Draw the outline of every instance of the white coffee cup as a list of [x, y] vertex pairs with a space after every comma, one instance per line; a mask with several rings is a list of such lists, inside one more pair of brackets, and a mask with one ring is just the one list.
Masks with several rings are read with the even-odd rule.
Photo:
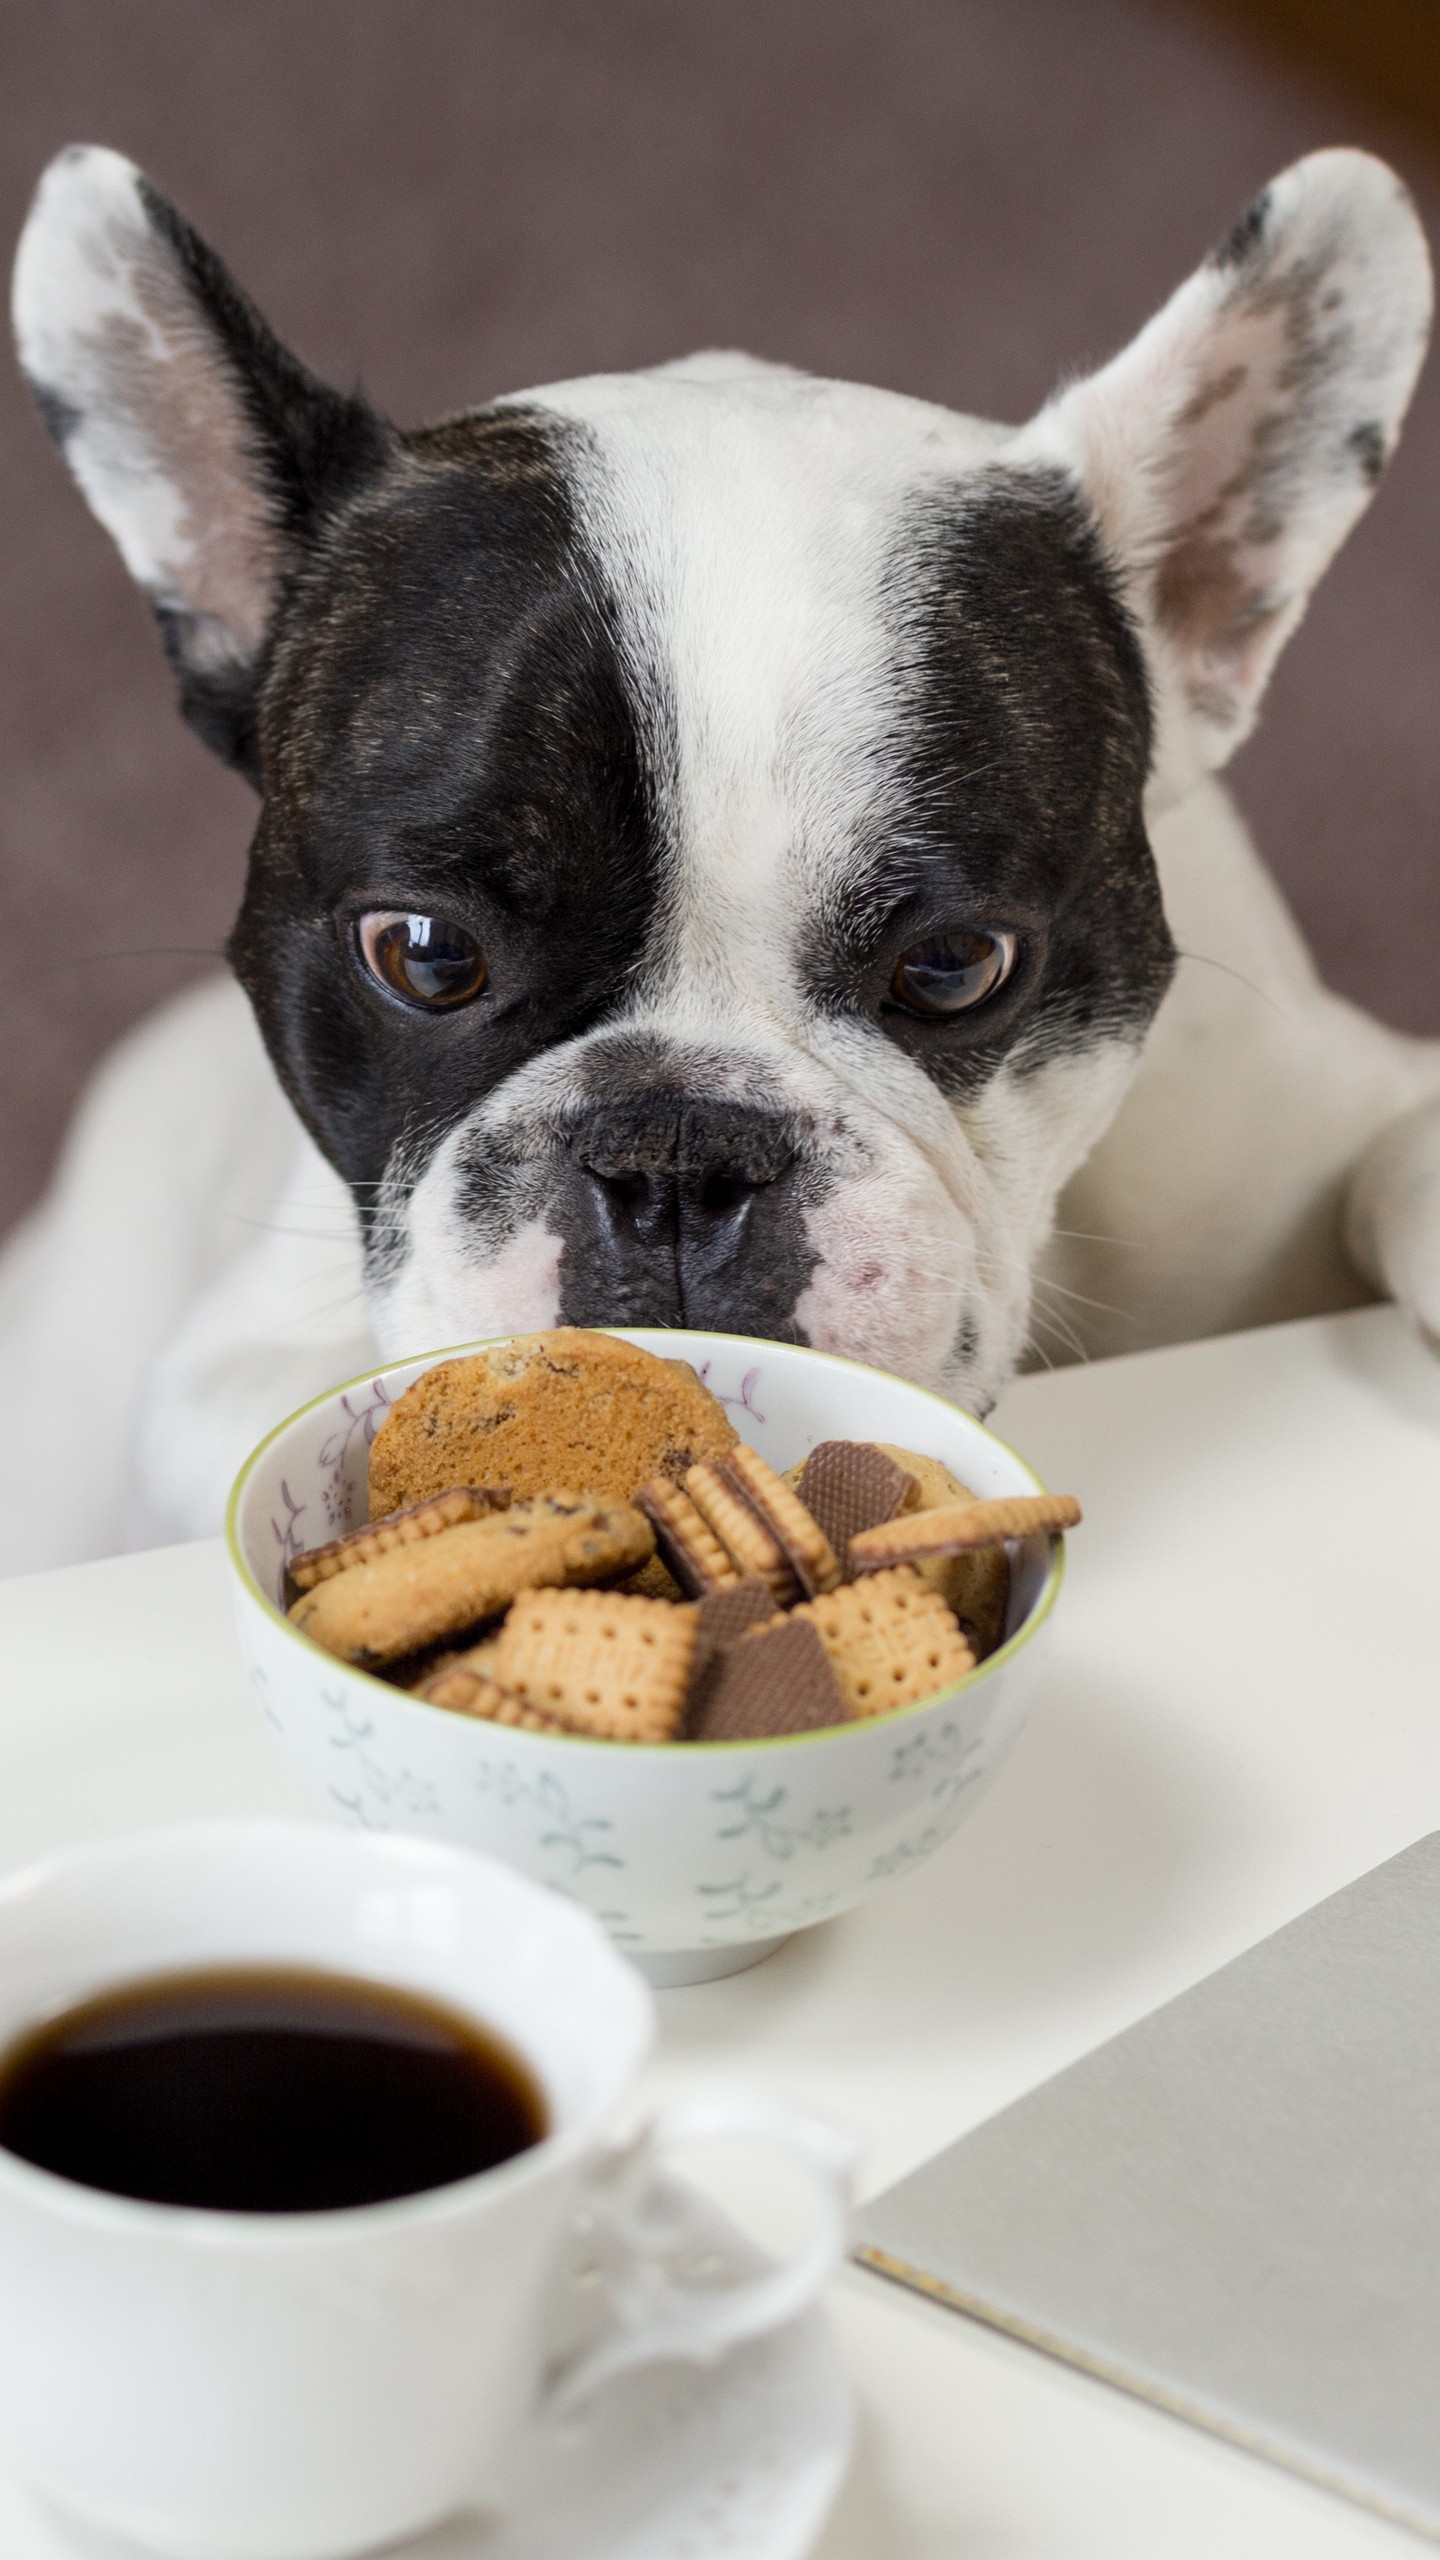
[[[551, 2128], [535, 2146], [475, 2177], [396, 2201], [323, 2213], [253, 2215], [145, 2204], [68, 2181], [0, 2149], [0, 2432], [40, 2490], [89, 2523], [183, 2560], [328, 2560], [416, 2532], [461, 2509], [503, 2505], [506, 2455], [528, 2419], [563, 2419], [616, 2371], [668, 2355], [707, 2361], [796, 2314], [827, 2276], [843, 2245], [852, 2146], [833, 2129], [758, 2098], [726, 2093], [667, 2109], [622, 2149], [613, 2129], [653, 2035], [652, 1995], [585, 1911], [475, 1852], [401, 1837], [352, 1834], [299, 1823], [233, 1822], [174, 1827], [59, 1856], [0, 1885], [0, 2051], [36, 2021], [126, 1981], [231, 1964], [296, 1964], [417, 1990], [485, 2023], [524, 2055], [545, 2092]], [[665, 2159], [678, 2145], [736, 2136], [769, 2145], [806, 2166], [819, 2207], [812, 2234], [794, 2260], [728, 2287], [686, 2289], [661, 2269]], [[580, 2213], [591, 2217], [608, 2321], [598, 2341], [556, 2366], [565, 2324], [554, 2270]]]

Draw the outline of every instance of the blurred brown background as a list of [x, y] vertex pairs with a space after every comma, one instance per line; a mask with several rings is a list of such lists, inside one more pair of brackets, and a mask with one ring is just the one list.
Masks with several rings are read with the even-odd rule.
[[[1135, 329], [1266, 176], [1318, 143], [1361, 140], [1397, 162], [1440, 238], [1440, 14], [1432, 0], [1194, 0], [416, 0], [0, 0], [0, 235], [13, 242], [40, 167], [66, 141], [106, 141], [140, 160], [217, 245], [284, 335], [321, 371], [354, 380], [404, 422], [534, 381], [727, 343], [1010, 419], [1029, 413], [1063, 370], [1102, 358]], [[212, 964], [238, 898], [253, 803], [178, 723], [146, 611], [64, 477], [9, 366], [0, 382], [0, 939], [0, 1230], [38, 1193], [79, 1082], [109, 1039], [163, 996]], [[1261, 732], [1234, 768], [1242, 799], [1334, 982], [1399, 1025], [1440, 1032], [1440, 474], [1440, 367], [1433, 362], [1395, 468], [1281, 666]]]

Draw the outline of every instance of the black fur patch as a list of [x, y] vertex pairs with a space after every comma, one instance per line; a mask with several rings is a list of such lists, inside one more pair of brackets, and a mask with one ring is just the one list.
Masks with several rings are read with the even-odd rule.
[[260, 663], [225, 657], [218, 663], [204, 663], [197, 642], [196, 616], [162, 605], [153, 607], [167, 659], [175, 676], [182, 716], [207, 746], [225, 762], [235, 767], [258, 792], [262, 786], [257, 723]]
[[[553, 1131], [522, 1122], [497, 1132], [479, 1128], [468, 1135], [456, 1154], [453, 1207], [466, 1244], [479, 1264], [489, 1263], [525, 1228], [539, 1219], [548, 1207], [555, 1175], [556, 1149]], [[414, 1173], [425, 1161], [424, 1145], [392, 1161], [384, 1191], [385, 1218], [379, 1230], [372, 1226], [368, 1240], [367, 1275], [373, 1283], [387, 1279], [409, 1248], [402, 1218], [391, 1216], [404, 1208]]]
[[81, 412], [60, 392], [42, 384], [32, 376], [26, 375], [27, 383], [43, 423], [52, 440], [63, 455], [69, 440], [82, 421]]
[[[891, 829], [811, 934], [810, 982], [822, 1003], [870, 1016], [956, 1101], [976, 1093], [1006, 1060], [1025, 1069], [1104, 1037], [1139, 1039], [1166, 989], [1175, 962], [1141, 810], [1150, 752], [1150, 715], [1142, 650], [1078, 495], [1061, 473], [992, 471], [942, 503], [929, 497], [910, 510], [896, 540], [890, 580], [897, 715]], [[949, 932], [992, 928], [1017, 933], [1021, 956], [1012, 977], [990, 1001], [946, 1020], [920, 1019], [893, 1002], [889, 985], [903, 951]]]
[[[326, 526], [284, 600], [260, 697], [258, 738], [265, 802], [231, 954], [289, 1094], [320, 1145], [354, 1187], [367, 1222], [402, 1140], [402, 1173], [391, 1175], [375, 1244], [392, 1243], [398, 1191], [417, 1177], [442, 1137], [530, 1057], [595, 1025], [621, 998], [644, 945], [655, 901], [658, 854], [650, 788], [616, 653], [609, 602], [572, 519], [567, 474], [578, 433], [510, 410], [476, 415], [406, 439], [387, 469]], [[486, 993], [453, 1013], [425, 1014], [385, 994], [359, 968], [352, 929], [365, 908], [432, 912], [471, 931], [488, 957]], [[512, 1169], [497, 1168], [508, 1228], [521, 1220]]]
[[1370, 488], [1376, 486], [1385, 468], [1386, 452], [1384, 433], [1378, 422], [1372, 420], [1363, 423], [1353, 429], [1348, 439], [1349, 447], [1355, 455], [1363, 477]]
[[1222, 270], [1239, 267], [1251, 257], [1263, 240], [1271, 205], [1271, 192], [1268, 188], [1261, 191], [1240, 214], [1211, 254], [1211, 263]]

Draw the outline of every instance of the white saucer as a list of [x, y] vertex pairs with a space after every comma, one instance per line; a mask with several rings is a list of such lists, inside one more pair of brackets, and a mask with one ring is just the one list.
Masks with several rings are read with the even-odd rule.
[[[769, 2337], [735, 2349], [713, 2369], [673, 2363], [622, 2377], [597, 2396], [584, 2420], [568, 2432], [534, 2427], [518, 2448], [512, 2498], [503, 2521], [458, 2520], [414, 2541], [388, 2546], [383, 2560], [803, 2560], [819, 2533], [847, 2466], [853, 2429], [853, 2397], [821, 2314], [813, 2310]], [[140, 2560], [135, 2550], [66, 2520], [30, 2493], [0, 2455], [0, 2552], [6, 2560]], [[666, 2254], [687, 2277], [715, 2280], [750, 2271], [763, 2262], [717, 2208], [675, 2179], [673, 2242]], [[594, 2254], [594, 2243], [579, 2235], [574, 2275]], [[587, 2326], [579, 2297], [567, 2328], [577, 2340]]]

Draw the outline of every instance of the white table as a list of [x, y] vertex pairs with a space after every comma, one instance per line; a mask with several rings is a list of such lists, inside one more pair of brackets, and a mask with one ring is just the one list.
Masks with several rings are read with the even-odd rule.
[[[996, 1419], [1051, 1483], [1085, 1499], [1050, 1666], [1031, 1723], [991, 1795], [942, 1853], [849, 1918], [799, 1939], [749, 1975], [662, 1997], [663, 2045], [654, 2085], [737, 2072], [819, 2105], [862, 2129], [869, 2192], [1440, 1821], [1440, 1366], [1382, 1309], [1024, 1380]], [[865, 2411], [857, 2465], [821, 2547], [822, 2560], [1316, 2560], [1373, 2560], [1420, 2546], [1391, 2526], [972, 2323], [851, 2269], [834, 2286], [831, 2309]], [[197, 1813], [307, 1810], [253, 1703], [233, 1639], [218, 1541], [0, 1584], [0, 1867], [64, 1842]]]

